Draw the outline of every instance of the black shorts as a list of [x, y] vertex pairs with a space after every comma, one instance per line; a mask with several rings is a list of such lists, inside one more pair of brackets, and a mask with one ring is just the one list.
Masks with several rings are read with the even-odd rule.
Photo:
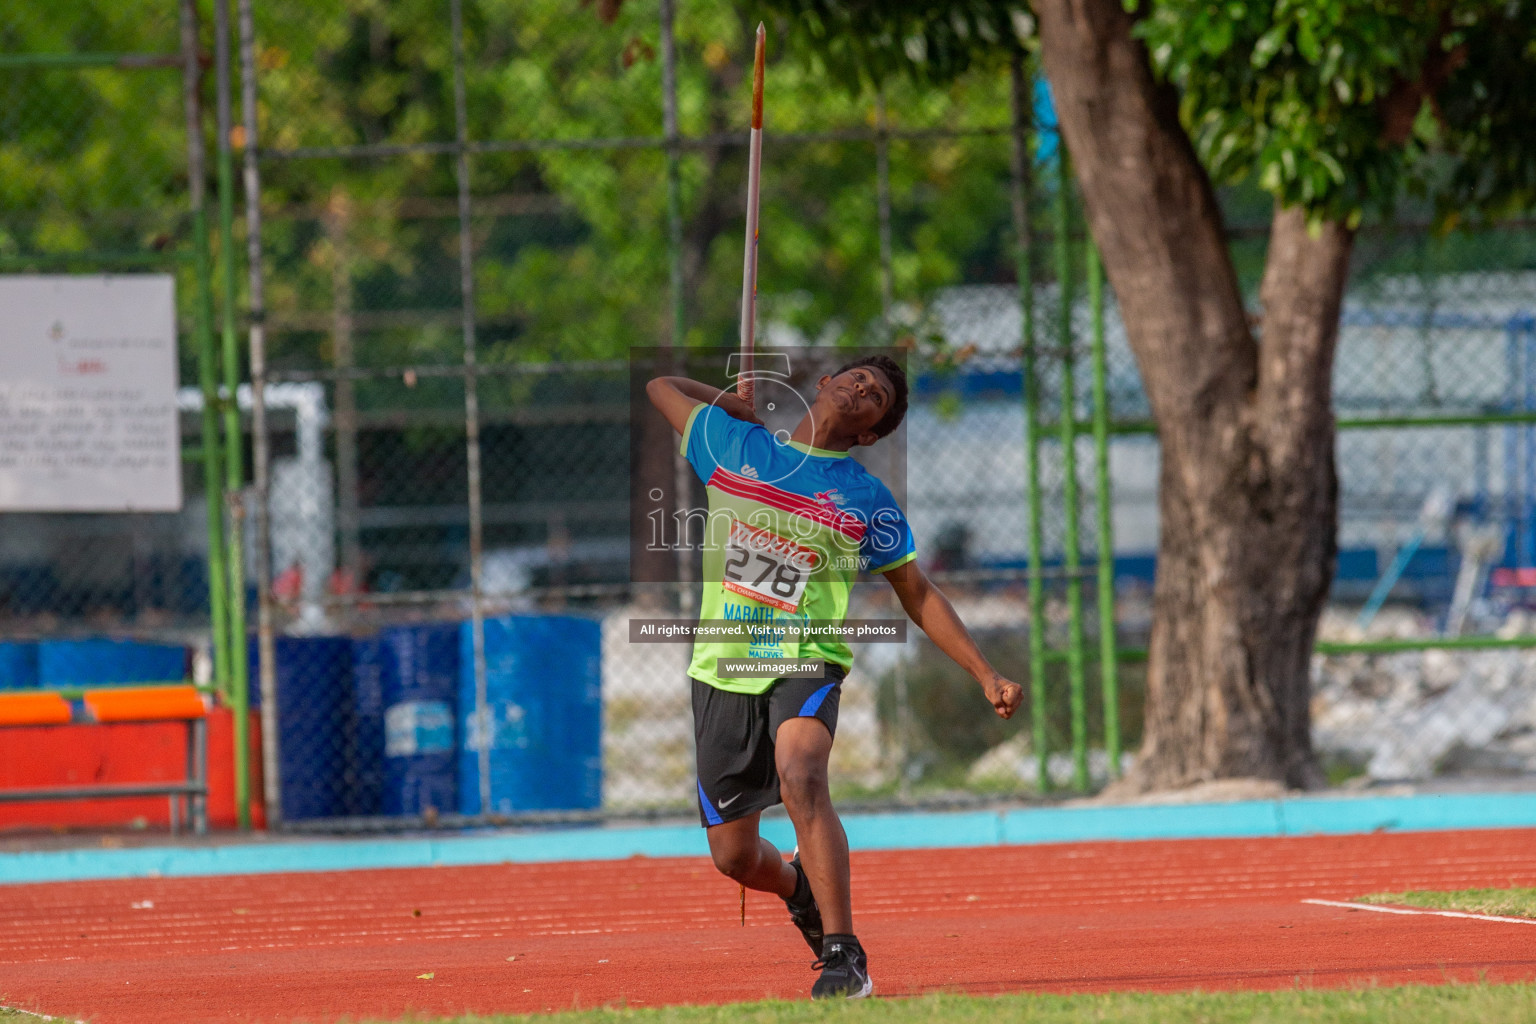
[[766, 693], [756, 695], [733, 693], [691, 678], [697, 758], [697, 773], [701, 823], [706, 827], [731, 821], [780, 803], [780, 784], [775, 761], [775, 738], [780, 724], [794, 717], [815, 717], [835, 736], [841, 686], [846, 671], [839, 665], [827, 662], [825, 677], [791, 677], [779, 679]]

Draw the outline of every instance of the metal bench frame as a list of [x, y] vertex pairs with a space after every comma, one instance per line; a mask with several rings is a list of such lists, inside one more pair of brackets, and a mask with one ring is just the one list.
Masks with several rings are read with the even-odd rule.
[[169, 820], [171, 835], [178, 834], [183, 820], [198, 834], [206, 833], [208, 824], [207, 801], [209, 789], [207, 781], [207, 720], [206, 716], [194, 718], [172, 717], [159, 718], [151, 717], [96, 721], [87, 719], [65, 722], [13, 722], [2, 724], [0, 728], [57, 728], [69, 725], [89, 725], [105, 727], [179, 721], [187, 726], [185, 779], [178, 781], [55, 786], [20, 789], [0, 789], [0, 802], [46, 802], [62, 800], [120, 798], [165, 795], [169, 797]]

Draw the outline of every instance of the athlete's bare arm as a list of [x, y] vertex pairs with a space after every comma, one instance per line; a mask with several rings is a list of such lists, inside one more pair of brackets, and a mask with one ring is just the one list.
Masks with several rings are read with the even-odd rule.
[[941, 650], [969, 673], [982, 686], [985, 696], [1000, 717], [1007, 719], [1018, 709], [1022, 700], [1022, 687], [997, 673], [979, 649], [947, 598], [913, 560], [884, 573], [907, 614]]
[[684, 377], [669, 376], [652, 379], [647, 385], [647, 397], [680, 435], [685, 428], [690, 414], [698, 404], [715, 404], [732, 417], [761, 425], [761, 421], [750, 406], [735, 394]]

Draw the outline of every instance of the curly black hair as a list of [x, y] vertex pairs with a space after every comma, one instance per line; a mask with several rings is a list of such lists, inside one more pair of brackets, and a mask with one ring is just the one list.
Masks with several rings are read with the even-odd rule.
[[835, 377], [858, 367], [869, 367], [880, 370], [888, 379], [892, 388], [892, 402], [885, 414], [871, 429], [880, 438], [886, 437], [900, 425], [907, 411], [909, 387], [905, 370], [890, 355], [878, 354], [854, 360], [837, 369], [831, 376]]

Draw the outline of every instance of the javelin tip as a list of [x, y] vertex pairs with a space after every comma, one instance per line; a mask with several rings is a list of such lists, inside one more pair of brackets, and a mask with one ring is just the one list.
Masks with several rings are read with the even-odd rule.
[[763, 120], [763, 88], [764, 82], [766, 29], [761, 21], [757, 29], [754, 59], [752, 129], [761, 131]]

